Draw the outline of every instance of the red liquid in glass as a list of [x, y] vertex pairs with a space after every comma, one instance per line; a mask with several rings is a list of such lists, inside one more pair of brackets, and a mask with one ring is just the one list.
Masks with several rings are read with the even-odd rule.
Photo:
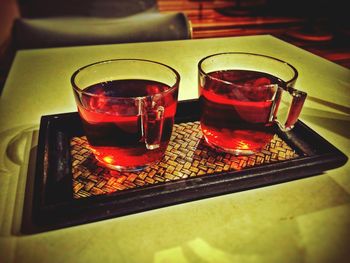
[[264, 147], [272, 138], [274, 134], [274, 126], [271, 122], [272, 99], [277, 91], [277, 87], [269, 84], [276, 84], [283, 85], [281, 80], [271, 75], [260, 72], [244, 70], [226, 70], [224, 71], [217, 71], [207, 74], [211, 77], [205, 77], [204, 86], [200, 87], [201, 119], [201, 127], [205, 138], [208, 143], [224, 150], [238, 154], [241, 153], [252, 153]]
[[[78, 109], [83, 122], [84, 130], [92, 150], [98, 160], [110, 166], [129, 167], [138, 167], [153, 163], [161, 158], [164, 153], [171, 136], [172, 129], [176, 107], [177, 96], [176, 91], [165, 93], [159, 102], [164, 108], [164, 119], [163, 124], [156, 120], [154, 121], [150, 120], [148, 124], [148, 139], [152, 142], [152, 136], [156, 136], [158, 129], [163, 125], [160, 143], [160, 147], [152, 150], [146, 148], [145, 141], [141, 126], [142, 125], [139, 104], [134, 100], [130, 100], [130, 98], [141, 97], [157, 94], [170, 88], [170, 87], [162, 83], [146, 80], [117, 80], [96, 84], [87, 88], [83, 91], [99, 96], [82, 95], [81, 103], [78, 103]], [[111, 103], [110, 97], [122, 97], [126, 100], [118, 99], [118, 103]]]

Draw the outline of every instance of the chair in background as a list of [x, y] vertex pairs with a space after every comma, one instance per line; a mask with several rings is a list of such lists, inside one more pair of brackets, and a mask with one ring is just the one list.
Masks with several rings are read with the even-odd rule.
[[111, 17], [109, 18], [123, 17], [143, 12], [157, 12], [157, 0], [17, 0], [23, 17], [35, 18], [71, 16], [96, 17]]
[[20, 0], [21, 17], [15, 20], [13, 31], [13, 45], [17, 49], [39, 48], [84, 45], [109, 44], [117, 43], [140, 42], [187, 39], [191, 38], [191, 27], [186, 15], [182, 12], [162, 14], [158, 12], [156, 0], [39, 0]]
[[[22, 49], [45, 48], [71, 46], [107, 44], [156, 41], [190, 39], [192, 35], [190, 23], [186, 15], [181, 12], [176, 12], [163, 14], [158, 11], [157, 0], [0, 0], [0, 16], [0, 21], [6, 28], [1, 29], [0, 50], [0, 93], [5, 82], [16, 51]], [[6, 14], [9, 9], [12, 14]]]

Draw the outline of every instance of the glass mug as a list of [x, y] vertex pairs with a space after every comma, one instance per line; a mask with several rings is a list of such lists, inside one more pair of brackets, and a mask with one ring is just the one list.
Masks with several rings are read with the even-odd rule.
[[[292, 129], [298, 118], [307, 94], [294, 88], [298, 75], [297, 70], [291, 65], [281, 60], [268, 56], [250, 53], [232, 52], [209, 55], [198, 62], [199, 80], [199, 99], [201, 111], [200, 123], [202, 132], [207, 143], [213, 147], [237, 155], [246, 155], [256, 153], [269, 143], [276, 131], [276, 127], [285, 132]], [[281, 100], [285, 93], [290, 97], [288, 114], [284, 123], [278, 120], [277, 114]]]
[[171, 136], [177, 104], [180, 76], [178, 72], [167, 65], [152, 61], [139, 59], [114, 59], [90, 64], [79, 69], [70, 77], [78, 110], [89, 145], [96, 159], [109, 168], [121, 171], [133, 171], [142, 169], [160, 160], [166, 149]]

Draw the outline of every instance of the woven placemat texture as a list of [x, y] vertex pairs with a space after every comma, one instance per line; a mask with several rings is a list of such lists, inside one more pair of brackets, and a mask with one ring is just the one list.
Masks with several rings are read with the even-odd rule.
[[119, 172], [110, 170], [102, 166], [98, 162], [93, 156], [85, 137], [72, 137], [71, 142], [73, 188], [74, 198], [79, 198], [104, 194], [147, 185], [204, 175], [219, 176], [222, 171], [233, 171], [264, 164], [292, 159], [298, 157], [297, 153], [279, 137], [275, 135], [269, 144], [260, 152], [256, 154], [248, 156], [237, 156], [226, 153], [216, 151], [208, 146], [202, 137], [199, 121], [176, 124], [174, 126], [172, 137], [165, 154], [160, 162], [141, 171], [137, 172]]

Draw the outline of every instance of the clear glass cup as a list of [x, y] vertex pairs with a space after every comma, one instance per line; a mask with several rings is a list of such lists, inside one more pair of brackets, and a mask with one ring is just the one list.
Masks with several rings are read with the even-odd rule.
[[[208, 56], [200, 60], [198, 64], [199, 84], [199, 98], [201, 110], [201, 115], [200, 119], [202, 132], [207, 143], [213, 147], [237, 155], [244, 155], [256, 153], [269, 143], [276, 131], [276, 127], [285, 132], [291, 130], [298, 119], [300, 113], [307, 95], [306, 93], [293, 88], [298, 77], [298, 72], [292, 65], [279, 59], [259, 54], [236, 52], [227, 52]], [[290, 98], [289, 109], [285, 121], [280, 120], [279, 108], [281, 100], [285, 93]]]
[[78, 69], [71, 77], [71, 81], [78, 110], [88, 142], [93, 153], [97, 160], [109, 168], [121, 171], [133, 171], [142, 169], [160, 160], [166, 149], [171, 136], [177, 104], [180, 76], [176, 70], [164, 64], [149, 60], [135, 59], [115, 59], [91, 64]]

